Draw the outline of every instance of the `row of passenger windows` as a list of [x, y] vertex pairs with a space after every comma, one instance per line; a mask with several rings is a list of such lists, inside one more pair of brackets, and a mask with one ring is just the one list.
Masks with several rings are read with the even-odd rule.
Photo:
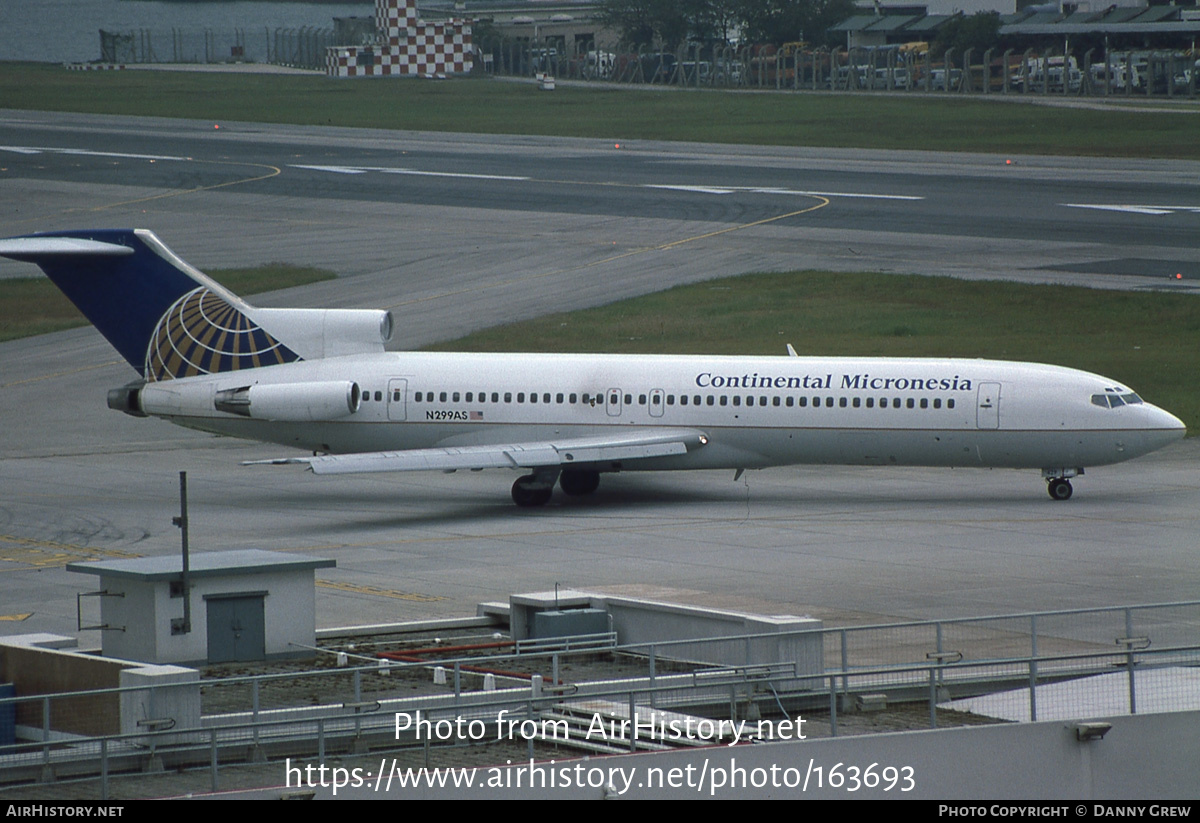
[[[831, 408], [879, 408], [938, 409], [955, 407], [955, 399], [930, 398], [868, 397], [793, 396], [715, 395], [660, 395], [656, 397], [639, 394], [636, 401], [642, 406], [660, 404], [665, 400], [666, 406], [757, 406]], [[516, 392], [515, 403], [574, 404], [578, 402], [591, 406], [605, 403], [604, 394], [595, 394]], [[419, 392], [414, 392], [414, 402], [446, 402], [489, 403], [488, 392]], [[633, 395], [613, 393], [608, 399], [609, 405], [633, 405]], [[491, 392], [490, 403], [514, 403], [514, 392]], [[392, 399], [399, 400], [398, 390]]]

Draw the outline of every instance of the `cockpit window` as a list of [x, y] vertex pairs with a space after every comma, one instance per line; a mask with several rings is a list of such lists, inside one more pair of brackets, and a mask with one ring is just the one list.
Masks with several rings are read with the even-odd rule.
[[1101, 394], [1095, 394], [1091, 396], [1091, 400], [1092, 404], [1105, 408], [1117, 408], [1124, 405], [1132, 405], [1143, 404], [1144, 402], [1137, 394], [1131, 392], [1120, 394], [1111, 393]]

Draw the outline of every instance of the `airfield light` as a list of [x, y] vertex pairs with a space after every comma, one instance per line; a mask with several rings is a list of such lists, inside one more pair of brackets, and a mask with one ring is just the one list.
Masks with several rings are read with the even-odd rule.
[[1182, 273], [1176, 273], [1175, 278], [1177, 280], [1181, 280], [1182, 278]]

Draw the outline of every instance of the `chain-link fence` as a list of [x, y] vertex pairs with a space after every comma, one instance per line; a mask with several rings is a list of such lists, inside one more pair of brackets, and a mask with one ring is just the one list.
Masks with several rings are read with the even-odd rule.
[[902, 47], [838, 49], [809, 49], [800, 45], [728, 47], [691, 44], [672, 50], [658, 46], [620, 42], [514, 39], [491, 37], [477, 43], [485, 69], [501, 75], [528, 76], [545, 73], [560, 79], [703, 88], [723, 88], [995, 94], [1195, 96], [1200, 64], [1192, 53], [1160, 51], [1110, 51], [1106, 56], [1093, 49], [1080, 53], [998, 50], [934, 53], [907, 51]]
[[149, 63], [188, 63], [209, 64], [232, 63], [268, 63], [303, 68], [324, 70], [326, 63], [326, 49], [336, 44], [333, 28], [301, 27], [252, 30], [239, 28], [230, 30], [172, 28], [168, 31], [144, 29], [126, 32], [100, 31], [101, 62], [130, 64]]

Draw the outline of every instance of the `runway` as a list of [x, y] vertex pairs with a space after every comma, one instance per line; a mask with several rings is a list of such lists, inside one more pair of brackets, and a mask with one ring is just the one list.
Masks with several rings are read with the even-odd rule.
[[[553, 586], [598, 587], [768, 613], [812, 614], [832, 624], [1189, 599], [1200, 591], [1195, 549], [1200, 503], [1197, 444], [1190, 441], [1141, 461], [1087, 472], [1068, 504], [1052, 502], [1035, 472], [799, 468], [747, 473], [699, 473], [608, 477], [596, 498], [527, 512], [511, 506], [508, 473], [319, 478], [292, 468], [242, 468], [239, 461], [278, 454], [278, 448], [223, 440], [106, 410], [105, 392], [135, 376], [95, 332], [84, 329], [0, 345], [0, 619], [0, 633], [76, 632], [76, 594], [93, 582], [61, 569], [70, 560], [176, 553], [177, 472], [189, 471], [193, 548], [275, 548], [337, 558], [317, 589], [320, 626], [471, 614], [477, 603]], [[144, 225], [200, 269], [280, 260], [332, 267], [342, 278], [262, 298], [268, 305], [393, 307], [401, 346], [417, 346], [509, 320], [597, 304], [686, 282], [749, 271], [812, 268], [913, 272], [1134, 288], [1195, 289], [1200, 275], [1200, 163], [980, 156], [633, 143], [594, 140], [418, 134], [51, 114], [0, 111], [0, 237], [58, 228]], [[3, 260], [0, 276], [30, 275], [33, 268]]]

